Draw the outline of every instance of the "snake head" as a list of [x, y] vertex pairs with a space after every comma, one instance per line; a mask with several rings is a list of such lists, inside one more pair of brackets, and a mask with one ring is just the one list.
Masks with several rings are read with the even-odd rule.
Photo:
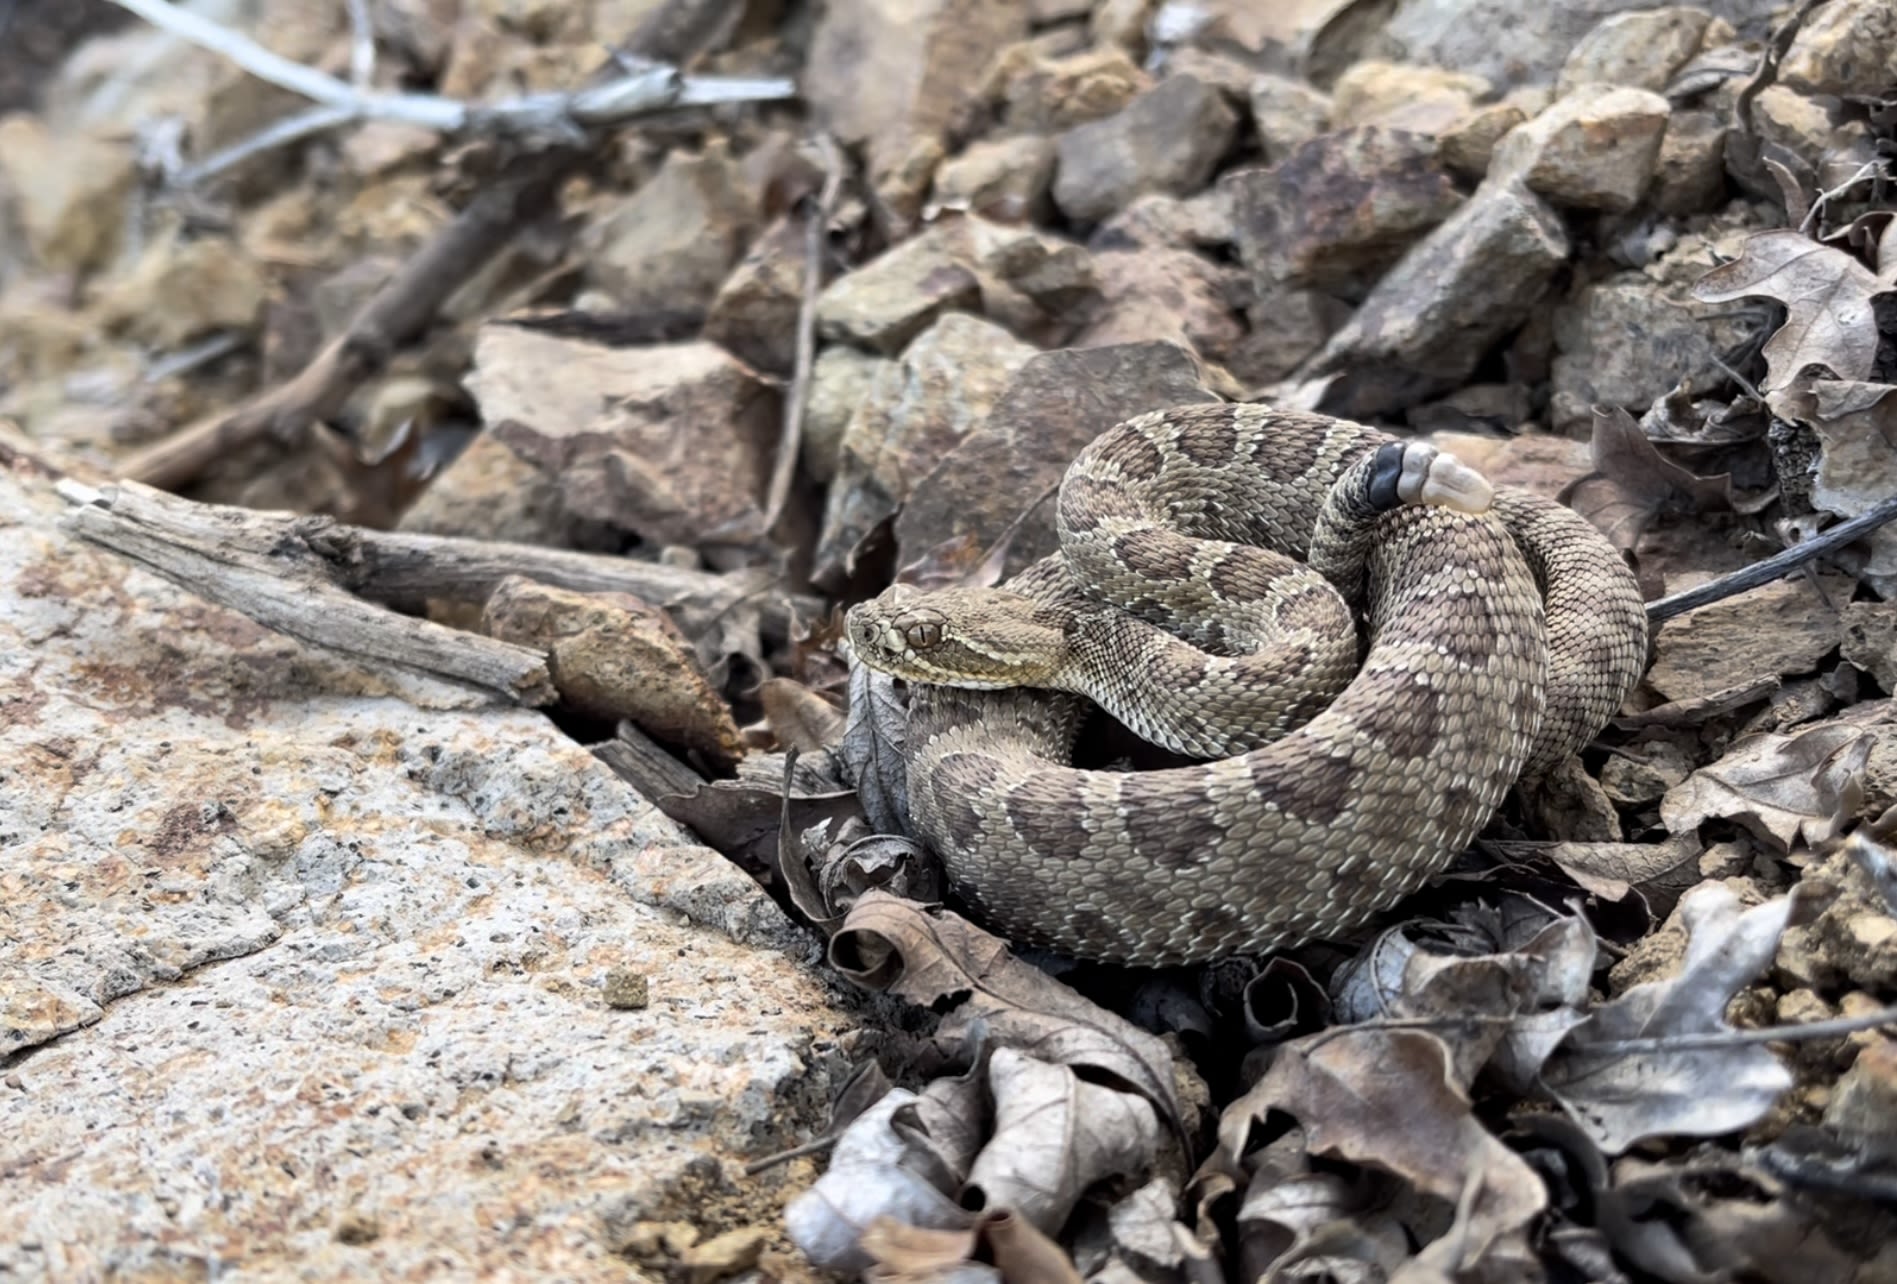
[[1023, 596], [991, 588], [956, 588], [925, 592], [899, 584], [848, 611], [845, 627], [854, 653], [863, 664], [906, 680], [971, 689], [998, 689], [1023, 686], [1047, 686], [1049, 674], [1066, 654], [1061, 625], [1048, 621], [1046, 610]]

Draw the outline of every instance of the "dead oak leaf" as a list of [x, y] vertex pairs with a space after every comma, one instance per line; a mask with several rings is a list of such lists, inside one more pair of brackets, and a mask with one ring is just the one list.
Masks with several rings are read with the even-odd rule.
[[1282, 1046], [1263, 1080], [1225, 1110], [1218, 1128], [1222, 1157], [1244, 1156], [1252, 1130], [1274, 1110], [1290, 1115], [1302, 1125], [1310, 1153], [1377, 1168], [1398, 1175], [1419, 1190], [1457, 1207], [1468, 1204], [1462, 1260], [1471, 1264], [1515, 1238], [1547, 1205], [1547, 1190], [1532, 1168], [1484, 1127], [1473, 1112], [1469, 1096], [1454, 1079], [1453, 1060], [1445, 1043], [1434, 1035], [1415, 1030], [1359, 1028], [1314, 1035]]
[[1833, 836], [1855, 813], [1861, 778], [1874, 742], [1863, 728], [1833, 721], [1789, 735], [1767, 733], [1746, 738], [1715, 763], [1696, 772], [1662, 796], [1661, 820], [1673, 834], [1687, 833], [1711, 818], [1734, 821], [1781, 851], [1789, 851], [1795, 840], [1813, 844]]
[[1081, 1079], [1069, 1066], [1051, 1064], [999, 1046], [988, 1062], [988, 1077], [995, 1108], [994, 1135], [975, 1159], [960, 1198], [964, 1206], [1013, 1211], [1047, 1234], [1057, 1234], [1087, 1189], [1111, 1177], [1136, 1175], [1149, 1165], [1159, 1144], [1157, 1116], [1145, 1098]]
[[1706, 883], [1681, 900], [1678, 912], [1688, 934], [1685, 957], [1677, 977], [1633, 986], [1624, 995], [1595, 1009], [1550, 1055], [1541, 1070], [1540, 1085], [1604, 1152], [1618, 1155], [1645, 1138], [1664, 1136], [1713, 1136], [1745, 1128], [1764, 1116], [1793, 1082], [1791, 1074], [1766, 1047], [1754, 1042], [1708, 1043], [1699, 1037], [1731, 1034], [1723, 1014], [1734, 995], [1770, 965], [1797, 903], [1790, 895], [1741, 912], [1736, 894], [1720, 883]]
[[1053, 1063], [1086, 1069], [1095, 1082], [1108, 1082], [1144, 1097], [1187, 1150], [1186, 1130], [1174, 1083], [1174, 1058], [1163, 1041], [1090, 1001], [1012, 954], [1003, 941], [948, 910], [931, 910], [873, 889], [862, 895], [830, 942], [830, 962], [841, 974], [866, 989], [885, 990], [914, 1003], [948, 1010], [936, 1034], [945, 1039], [981, 1021], [997, 1043]]
[[1872, 372], [1879, 338], [1872, 299], [1897, 287], [1882, 280], [1854, 256], [1785, 228], [1760, 233], [1748, 238], [1738, 259], [1712, 270], [1692, 287], [1693, 297], [1702, 302], [1724, 302], [1750, 297], [1772, 298], [1787, 307], [1786, 322], [1762, 348], [1768, 370], [1765, 391], [1787, 387], [1807, 365], [1824, 365], [1841, 379], [1863, 380]]
[[[1821, 449], [1810, 498], [1816, 507], [1842, 518], [1858, 517], [1897, 492], [1897, 395], [1897, 385], [1857, 381], [1802, 379], [1772, 398], [1772, 408], [1780, 417], [1808, 424], [1818, 437]], [[1875, 575], [1897, 575], [1897, 527], [1888, 526], [1868, 535], [1871, 557], [1865, 569]]]

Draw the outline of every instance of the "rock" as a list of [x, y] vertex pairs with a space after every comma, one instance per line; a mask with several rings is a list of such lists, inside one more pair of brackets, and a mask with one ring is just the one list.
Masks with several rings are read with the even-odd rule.
[[1245, 328], [1231, 305], [1230, 271], [1189, 250], [1160, 247], [1098, 254], [1094, 259], [1104, 298], [1103, 313], [1075, 338], [1072, 347], [1084, 348], [1167, 339], [1220, 363], [1245, 338]]
[[492, 434], [557, 478], [568, 510], [663, 543], [716, 542], [722, 532], [746, 529], [759, 518], [763, 489], [778, 431], [778, 395], [716, 345], [704, 342], [616, 349], [491, 323], [477, 333], [474, 372], [466, 381]]
[[[29, 262], [46, 269], [86, 272], [101, 267], [118, 249], [129, 197], [135, 180], [135, 154], [131, 143], [78, 133], [52, 134], [37, 116], [16, 114], [0, 117], [0, 216], [12, 211], [8, 221], [17, 225]], [[19, 262], [19, 250], [0, 243], [0, 278]]]
[[565, 506], [558, 482], [491, 434], [481, 433], [434, 479], [401, 518], [397, 528], [408, 532], [462, 536], [595, 551], [617, 550], [623, 540], [601, 524], [577, 517]]
[[[1606, 16], [1653, 7], [1649, 0], [1548, 0], [1536, 7], [1533, 21], [1525, 21], [1518, 0], [1397, 0], [1376, 46], [1387, 57], [1481, 75], [1499, 88], [1552, 83], [1574, 49]], [[1719, 16], [1740, 27], [1767, 29], [1782, 6], [1778, 0], [1721, 0], [1715, 8]]]
[[1592, 421], [1588, 408], [1596, 404], [1619, 405], [1639, 414], [1692, 372], [1712, 369], [1722, 354], [1743, 343], [1749, 331], [1746, 319], [1730, 315], [1724, 305], [1692, 303], [1687, 293], [1691, 283], [1718, 263], [1705, 240], [1694, 236], [1645, 269], [1620, 272], [1585, 286], [1553, 311], [1556, 352], [1552, 369], [1555, 425], [1562, 429], [1583, 427]]
[[512, 575], [496, 586], [485, 605], [481, 628], [490, 636], [543, 651], [563, 704], [580, 713], [614, 722], [626, 718], [655, 738], [700, 753], [714, 766], [727, 767], [745, 755], [744, 741], [726, 704], [701, 671], [693, 648], [662, 611], [624, 593], [588, 593], [545, 585]]
[[1840, 1135], [1853, 1151], [1872, 1162], [1888, 1163], [1897, 1157], [1897, 1043], [1882, 1038], [1862, 1048], [1850, 1070], [1843, 1075], [1824, 1115], [1824, 1125]]
[[1449, 173], [1435, 160], [1436, 145], [1427, 136], [1377, 127], [1360, 127], [1328, 133], [1305, 144], [1272, 169], [1246, 171], [1227, 180], [1234, 197], [1239, 252], [1262, 294], [1275, 283], [1359, 295], [1412, 244], [1454, 212], [1464, 201]]
[[1226, 350], [1220, 358], [1235, 379], [1251, 386], [1269, 384], [1288, 377], [1299, 365], [1323, 346], [1329, 336], [1349, 319], [1350, 305], [1320, 291], [1295, 289], [1275, 284], [1266, 294], [1255, 293], [1245, 308], [1249, 332], [1233, 347]]
[[1806, 95], [1781, 84], [1772, 84], [1762, 90], [1751, 103], [1751, 117], [1760, 144], [1781, 146], [1815, 171], [1838, 140], [1838, 129], [1834, 123], [1843, 106], [1836, 98], [1822, 99]]
[[1438, 137], [1440, 160], [1452, 171], [1467, 178], [1480, 179], [1489, 171], [1495, 146], [1512, 130], [1527, 121], [1531, 115], [1522, 104], [1512, 98], [1475, 108], [1441, 132]]
[[1603, 765], [1600, 782], [1610, 800], [1619, 806], [1636, 807], [1657, 804], [1667, 790], [1680, 784], [1691, 774], [1694, 764], [1681, 747], [1669, 741], [1658, 740], [1613, 753]]
[[958, 241], [960, 228], [943, 221], [896, 245], [869, 262], [831, 283], [819, 298], [817, 316], [819, 332], [826, 339], [849, 341], [890, 355], [900, 353], [908, 342], [945, 312], [978, 307], [982, 296], [977, 275], [965, 262], [966, 250]]
[[809, 268], [806, 252], [806, 219], [785, 214], [768, 227], [718, 289], [707, 310], [701, 336], [720, 345], [756, 369], [787, 378], [794, 366], [797, 324]]
[[1441, 399], [1415, 408], [1407, 416], [1408, 424], [1418, 432], [1461, 432], [1482, 431], [1516, 433], [1532, 421], [1534, 410], [1528, 389], [1519, 383], [1502, 384], [1469, 384]]
[[100, 298], [99, 317], [109, 327], [160, 350], [174, 349], [218, 330], [248, 330], [256, 324], [269, 288], [262, 269], [246, 253], [221, 238], [201, 238], [181, 241], [167, 236], [149, 245], [128, 274], [113, 279]]
[[1004, 126], [1010, 133], [1036, 133], [1050, 135], [1115, 115], [1151, 86], [1151, 80], [1122, 49], [1110, 46], [1095, 48], [1062, 58], [1046, 58], [1026, 44], [1016, 48], [997, 71]]
[[1189, 76], [1175, 76], [1163, 81], [1114, 116], [1069, 130], [1060, 136], [1053, 198], [1064, 215], [1078, 222], [1097, 222], [1126, 206], [1136, 196], [1153, 190], [1183, 195], [1204, 185], [1231, 143], [1237, 127], [1237, 115], [1216, 90]]
[[1614, 14], [1604, 19], [1576, 44], [1563, 65], [1556, 87], [1557, 95], [1566, 96], [1584, 84], [1597, 83], [1662, 92], [1678, 70], [1699, 51], [1711, 16], [1704, 9], [1675, 6]]
[[1644, 194], [1654, 172], [1670, 108], [1665, 98], [1645, 90], [1592, 85], [1576, 89], [1527, 123], [1511, 131], [1496, 146], [1490, 173], [1519, 178], [1532, 190], [1561, 206], [1617, 211], [1631, 210]]
[[1566, 260], [1570, 244], [1558, 216], [1541, 199], [1517, 183], [1489, 181], [1458, 210], [1414, 247], [1380, 279], [1349, 322], [1336, 332], [1306, 369], [1311, 374], [1338, 372], [1324, 403], [1334, 413], [1362, 417], [1392, 412], [1465, 381], [1492, 345], [1524, 321], [1544, 294], [1553, 275]]
[[1229, 179], [1185, 199], [1154, 192], [1137, 198], [1118, 214], [1097, 227], [1087, 243], [1095, 253], [1147, 246], [1212, 249], [1228, 247], [1235, 241], [1233, 202]]
[[[1120, 421], [1151, 410], [1217, 399], [1202, 384], [1192, 354], [1172, 343], [1156, 342], [1035, 354], [1021, 366], [988, 416], [945, 454], [936, 455], [934, 467], [916, 483], [895, 524], [900, 562], [906, 564], [947, 539], [971, 535], [985, 548], [1062, 476], [1082, 445]], [[1051, 514], [1044, 505], [1024, 521], [1011, 546], [1006, 571], [1011, 575], [1055, 548]]]
[[824, 586], [841, 586], [854, 573], [856, 556], [910, 498], [913, 485], [981, 424], [1034, 349], [991, 322], [962, 314], [948, 314], [910, 344], [899, 362], [883, 364], [844, 432], [814, 562], [813, 581]]
[[1027, 35], [1027, 8], [1014, 0], [837, 0], [823, 6], [799, 83], [819, 122], [846, 145], [864, 147], [872, 183], [879, 188], [932, 146], [939, 156], [942, 141], [970, 88], [979, 85], [998, 53]]
[[[158, 1236], [213, 1249], [226, 1274], [324, 1279], [529, 1276], [587, 1282], [625, 1279], [610, 1227], [642, 1219], [701, 1219], [708, 1184], [747, 1206], [774, 1206], [813, 1174], [807, 1163], [755, 1179], [738, 1176], [746, 1159], [808, 1138], [849, 1068], [834, 1040], [861, 1021], [805, 963], [821, 949], [748, 877], [678, 828], [536, 711], [470, 705], [465, 692], [418, 680], [400, 686], [278, 636], [58, 531], [61, 501], [23, 473], [0, 473], [0, 663], [7, 703], [0, 729], [1, 884], [8, 888], [0, 974], [7, 1152], [60, 1160], [15, 1164], [0, 1203], [0, 1272], [11, 1278], [176, 1274]], [[614, 1010], [605, 985], [616, 969], [650, 978], [650, 1009]]]
[[1656, 632], [1654, 644], [1655, 658], [1645, 681], [1669, 700], [1690, 699], [1764, 678], [1810, 672], [1840, 641], [1840, 617], [1830, 602], [1848, 601], [1850, 582], [1841, 576], [1819, 576], [1822, 593], [1802, 579], [1785, 580], [1680, 615]]
[[1807, 13], [1779, 66], [1776, 82], [1794, 90], [1817, 94], [1873, 97], [1886, 94], [1897, 81], [1897, 10], [1886, 0], [1831, 0]]
[[757, 213], [736, 166], [721, 144], [712, 144], [702, 155], [671, 151], [654, 177], [587, 229], [583, 253], [588, 283], [608, 293], [622, 310], [642, 316], [672, 316], [688, 321], [699, 321], [754, 231]]
[[1089, 251], [1050, 233], [970, 217], [960, 224], [962, 240], [981, 285], [984, 314], [1039, 347], [1058, 346], [1099, 309], [1100, 287]]
[[815, 482], [828, 483], [835, 475], [840, 447], [847, 424], [875, 382], [878, 371], [893, 364], [891, 360], [845, 345], [834, 345], [821, 350], [813, 365], [802, 428], [801, 459], [805, 470]]
[[1437, 136], [1468, 114], [1477, 101], [1490, 95], [1490, 84], [1481, 77], [1437, 68], [1367, 59], [1353, 64], [1331, 85], [1331, 128], [1374, 125], [1416, 134]]
[[1301, 81], [1264, 72], [1254, 79], [1249, 90], [1250, 110], [1267, 162], [1275, 163], [1330, 128], [1331, 104], [1329, 97]]
[[1897, 602], [1854, 602], [1844, 607], [1841, 649], [1842, 658], [1870, 675], [1886, 693], [1897, 692]]
[[964, 211], [1009, 224], [1043, 222], [1050, 210], [1049, 192], [1055, 164], [1055, 146], [1052, 140], [1040, 134], [1021, 134], [999, 139], [984, 140], [971, 144], [962, 154], [944, 163], [935, 173], [931, 209]]
[[1089, 17], [1089, 34], [1096, 45], [1110, 45], [1134, 56], [1142, 55], [1146, 49], [1145, 28], [1155, 6], [1154, 0], [1097, 0]]
[[1708, 110], [1676, 110], [1670, 115], [1656, 164], [1649, 202], [1658, 213], [1677, 217], [1711, 211], [1723, 203], [1726, 190], [1724, 155], [1730, 124], [1729, 115]]

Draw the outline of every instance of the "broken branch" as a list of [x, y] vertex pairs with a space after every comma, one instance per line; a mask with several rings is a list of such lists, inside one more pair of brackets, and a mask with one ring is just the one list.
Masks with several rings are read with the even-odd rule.
[[1774, 556], [1702, 585], [1649, 603], [1647, 609], [1649, 623], [1656, 625], [1683, 613], [1771, 582], [1897, 519], [1897, 496], [1883, 501], [1868, 511], [1828, 529]]
[[402, 615], [359, 599], [334, 584], [327, 564], [295, 540], [261, 542], [261, 534], [292, 519], [187, 501], [132, 483], [95, 490], [70, 480], [57, 484], [60, 495], [78, 506], [65, 517], [66, 527], [84, 539], [121, 554], [199, 596], [238, 611], [266, 627], [300, 641], [370, 662], [473, 686], [515, 702], [539, 707], [557, 698], [543, 655], [538, 651]]

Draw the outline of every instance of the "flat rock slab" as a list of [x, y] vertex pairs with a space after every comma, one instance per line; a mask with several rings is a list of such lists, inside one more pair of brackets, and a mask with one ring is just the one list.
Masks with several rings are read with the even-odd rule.
[[741, 1162], [808, 1137], [845, 1066], [836, 1040], [855, 1020], [808, 961], [817, 949], [745, 875], [691, 839], [537, 713], [469, 705], [466, 695], [418, 681], [403, 688], [281, 638], [62, 533], [58, 501], [43, 480], [0, 472], [0, 1175], [0, 1276], [15, 1278], [535, 1278], [624, 1281], [640, 1224], [684, 1217], [708, 1236], [756, 1225], [775, 1238], [778, 1205], [812, 1176], [808, 1161], [743, 1180]]

